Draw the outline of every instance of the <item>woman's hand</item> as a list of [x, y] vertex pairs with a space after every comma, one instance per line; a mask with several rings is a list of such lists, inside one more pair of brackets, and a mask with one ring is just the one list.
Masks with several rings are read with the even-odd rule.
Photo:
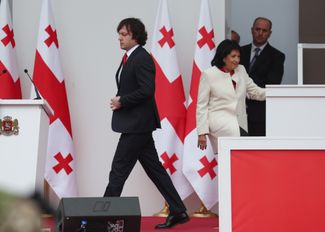
[[201, 150], [205, 150], [207, 147], [207, 140], [206, 135], [202, 134], [204, 135], [199, 135], [198, 138], [198, 146]]

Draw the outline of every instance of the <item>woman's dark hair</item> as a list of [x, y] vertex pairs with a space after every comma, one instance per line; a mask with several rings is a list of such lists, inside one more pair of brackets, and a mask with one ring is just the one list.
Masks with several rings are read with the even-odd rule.
[[125, 26], [128, 31], [132, 33], [132, 39], [136, 40], [139, 45], [143, 46], [146, 44], [147, 38], [147, 33], [145, 29], [145, 27], [141, 20], [137, 18], [125, 18], [127, 19], [123, 19], [119, 24], [117, 28], [117, 32], [119, 32], [122, 27]]
[[211, 60], [211, 65], [216, 67], [221, 68], [225, 65], [224, 60], [225, 57], [230, 54], [233, 50], [237, 50], [240, 51], [240, 46], [235, 42], [228, 39], [225, 39], [219, 44], [216, 50], [216, 53], [212, 61]]

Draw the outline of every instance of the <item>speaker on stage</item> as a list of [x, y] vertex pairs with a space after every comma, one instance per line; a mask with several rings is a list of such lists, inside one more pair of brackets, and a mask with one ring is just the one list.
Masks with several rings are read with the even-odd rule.
[[141, 215], [139, 201], [138, 197], [94, 197], [90, 198], [62, 198], [59, 205], [56, 226], [56, 231], [59, 232], [140, 232]]

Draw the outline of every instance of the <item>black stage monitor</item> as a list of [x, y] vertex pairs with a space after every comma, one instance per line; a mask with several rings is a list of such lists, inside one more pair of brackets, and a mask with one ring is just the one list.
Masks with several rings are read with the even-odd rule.
[[56, 223], [56, 231], [59, 232], [140, 232], [141, 215], [138, 197], [95, 197], [89, 198], [82, 197], [78, 198], [62, 198], [58, 208], [58, 219]]

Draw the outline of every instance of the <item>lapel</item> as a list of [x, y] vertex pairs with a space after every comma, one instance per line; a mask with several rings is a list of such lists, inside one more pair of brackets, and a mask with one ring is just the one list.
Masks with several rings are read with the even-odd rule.
[[[117, 87], [119, 90], [121, 86], [122, 79], [126, 78], [130, 72], [130, 68], [132, 67], [134, 62], [133, 63], [134, 58], [135, 60], [136, 54], [140, 52], [142, 48], [141, 46], [138, 46], [131, 54], [128, 58], [125, 64], [123, 66], [122, 64], [122, 60], [121, 62], [115, 76]], [[122, 68], [121, 74], [120, 72], [121, 68]], [[120, 78], [119, 77], [119, 72], [120, 74]]]
[[122, 60], [119, 66], [115, 76], [117, 88], [119, 89], [120, 88], [120, 84], [118, 76], [119, 76], [120, 69], [122, 68]]
[[233, 88], [233, 91], [236, 97], [237, 99], [238, 97], [239, 91], [238, 91], [240, 88], [241, 82], [240, 84], [241, 79], [240, 81], [238, 74], [238, 70], [236, 68], [234, 73], [233, 76], [231, 76], [232, 81], [234, 81], [236, 85], [236, 88]]
[[239, 81], [238, 75], [238, 71], [236, 69], [234, 73], [232, 77], [231, 75], [232, 80], [236, 82], [237, 85]]
[[[236, 82], [236, 86], [239, 80], [238, 77], [236, 70], [232, 77], [229, 73], [227, 73], [223, 72], [223, 71], [216, 67], [215, 67], [218, 73], [219, 71], [219, 73], [217, 76], [218, 79], [217, 80], [221, 83], [217, 84], [217, 85], [223, 88], [220, 91], [226, 96], [231, 96], [231, 98], [236, 98], [237, 96], [237, 91], [234, 89], [232, 81], [234, 80]], [[224, 86], [229, 86], [225, 88], [224, 87]]]

